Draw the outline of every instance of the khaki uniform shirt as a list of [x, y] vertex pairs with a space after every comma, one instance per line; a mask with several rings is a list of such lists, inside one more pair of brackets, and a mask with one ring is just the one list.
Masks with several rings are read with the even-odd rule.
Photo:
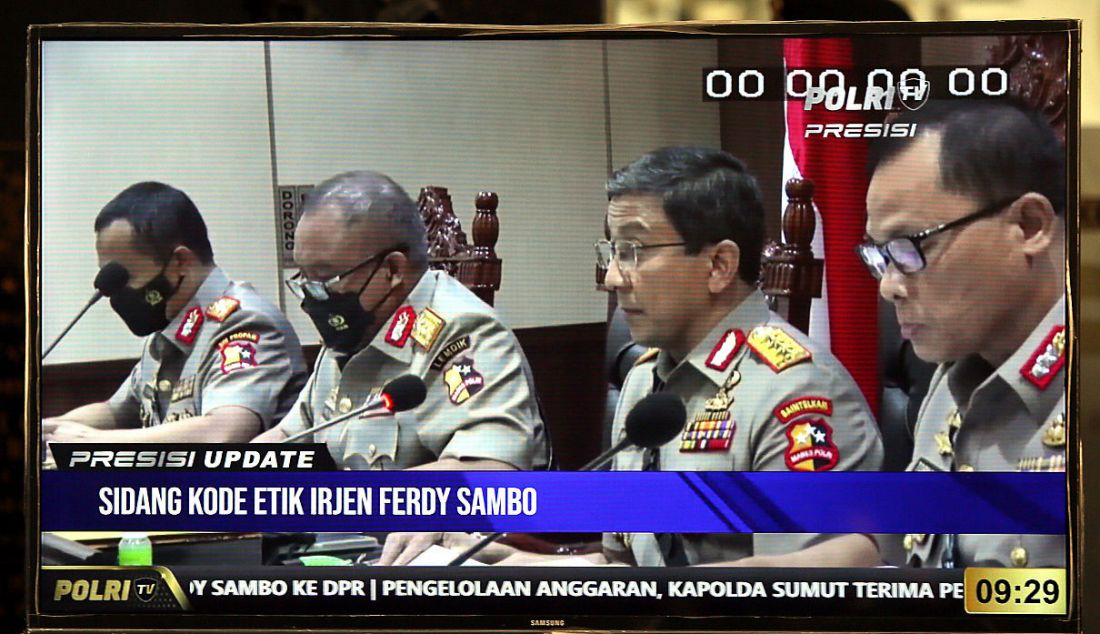
[[[687, 425], [680, 436], [659, 449], [659, 469], [665, 471], [777, 471], [879, 470], [884, 452], [877, 425], [859, 388], [837, 358], [767, 308], [763, 295], [756, 291], [720, 322], [679, 365], [663, 352], [636, 365], [625, 381], [615, 416], [612, 440], [622, 439], [626, 416], [638, 401], [653, 391], [656, 379], [664, 383], [663, 390], [681, 397], [687, 410]], [[688, 564], [735, 560], [752, 555], [785, 554], [823, 540], [828, 536], [811, 534], [686, 534], [681, 537]], [[613, 551], [629, 548], [639, 566], [666, 565], [663, 538], [647, 533], [628, 534], [605, 533], [604, 546]], [[616, 456], [614, 470], [643, 470], [644, 451], [634, 447]]]
[[404, 469], [444, 458], [491, 459], [507, 462], [519, 469], [543, 468], [547, 465], [549, 450], [530, 369], [515, 335], [501, 324], [494, 310], [448, 274], [437, 271], [426, 272], [402, 305], [367, 346], [349, 357], [324, 349], [307, 386], [292, 411], [278, 427], [289, 436], [358, 408], [387, 382], [407, 373], [421, 377], [427, 386], [426, 400], [418, 407], [391, 416], [348, 420], [307, 436], [302, 441], [326, 443], [337, 465], [345, 469]]
[[114, 416], [126, 426], [150, 426], [206, 414], [219, 407], [232, 405], [250, 409], [261, 419], [264, 429], [270, 428], [286, 414], [305, 383], [308, 373], [299, 341], [292, 327], [279, 309], [265, 300], [248, 284], [230, 281], [221, 269], [215, 267], [187, 305], [165, 329], [146, 338], [142, 355], [126, 380], [108, 402]]
[[[954, 363], [940, 366], [933, 377], [916, 423], [914, 455], [908, 470], [963, 471], [1064, 471], [1066, 462], [1065, 367], [1066, 355], [1065, 300], [1063, 296], [1010, 358], [995, 370], [976, 354]], [[928, 567], [965, 566], [1064, 567], [1066, 556], [1065, 536], [1035, 535], [932, 535], [914, 534], [904, 537], [910, 565]], [[951, 540], [958, 540], [954, 554], [947, 552]]]

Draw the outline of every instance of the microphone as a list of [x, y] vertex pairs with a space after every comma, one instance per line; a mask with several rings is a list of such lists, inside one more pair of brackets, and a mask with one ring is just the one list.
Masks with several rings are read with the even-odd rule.
[[42, 355], [43, 361], [62, 339], [90, 308], [103, 297], [110, 297], [126, 286], [129, 280], [129, 271], [119, 263], [112, 261], [102, 267], [97, 274], [93, 284], [96, 289], [89, 300], [76, 316], [54, 340]]
[[292, 443], [303, 437], [323, 430], [340, 423], [356, 417], [363, 419], [385, 416], [415, 408], [426, 399], [426, 386], [421, 378], [407, 373], [386, 383], [380, 393], [370, 398], [360, 407], [316, 426], [311, 427], [280, 441], [280, 444]]
[[[649, 449], [656, 449], [675, 438], [682, 430], [686, 422], [686, 409], [680, 398], [668, 392], [657, 392], [649, 395], [637, 402], [628, 414], [624, 425], [625, 437], [598, 457], [581, 468], [581, 472], [596, 470], [603, 466], [620, 452], [631, 446]], [[502, 537], [505, 532], [497, 532], [486, 536], [451, 561], [447, 566], [459, 566], [489, 545]]]

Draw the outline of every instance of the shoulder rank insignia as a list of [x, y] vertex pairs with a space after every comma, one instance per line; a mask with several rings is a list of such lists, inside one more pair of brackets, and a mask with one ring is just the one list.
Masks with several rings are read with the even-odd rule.
[[439, 334], [442, 330], [446, 322], [443, 318], [429, 308], [425, 308], [417, 317], [411, 332], [411, 337], [416, 344], [426, 351], [430, 350], [434, 344]]
[[203, 312], [200, 306], [194, 306], [186, 314], [175, 334], [175, 338], [179, 341], [187, 345], [192, 345], [199, 331], [203, 322]]
[[484, 378], [474, 367], [474, 361], [467, 357], [461, 357], [443, 374], [443, 379], [448, 389], [450, 400], [457, 405], [461, 404], [482, 390], [484, 386]]
[[206, 311], [206, 315], [218, 322], [222, 322], [238, 309], [240, 304], [239, 300], [228, 296], [223, 296], [210, 304]]
[[1030, 382], [1041, 390], [1045, 390], [1065, 363], [1065, 325], [1055, 325], [1020, 369], [1020, 373]]
[[745, 340], [745, 335], [740, 329], [729, 329], [719, 339], [711, 351], [705, 362], [706, 367], [719, 371], [725, 371], [734, 357], [741, 348]]
[[818, 472], [831, 470], [839, 461], [839, 450], [832, 438], [832, 429], [823, 418], [814, 417], [801, 420], [789, 426], [786, 430], [788, 445], [785, 455], [785, 461], [789, 470], [796, 471]]
[[810, 359], [812, 356], [810, 351], [804, 347], [788, 334], [779, 328], [772, 326], [758, 326], [749, 333], [747, 340], [749, 345], [763, 361], [776, 372], [780, 372], [789, 367]]
[[832, 416], [832, 404], [830, 399], [818, 396], [804, 396], [780, 404], [773, 410], [777, 419], [784, 424], [788, 423], [796, 417], [806, 414], [817, 414], [827, 416]]
[[228, 374], [235, 371], [259, 365], [257, 358], [256, 346], [261, 338], [258, 334], [245, 331], [241, 331], [232, 334], [220, 340], [217, 345], [222, 358], [221, 369], [222, 374]]
[[659, 348], [647, 348], [635, 361], [633, 366], [637, 366], [641, 364], [645, 363], [655, 358], [659, 353]]
[[403, 348], [413, 330], [417, 317], [415, 310], [410, 306], [406, 305], [396, 311], [386, 332], [384, 339], [387, 343], [398, 348]]
[[1042, 441], [1045, 446], [1055, 448], [1060, 447], [1064, 447], [1066, 443], [1066, 435], [1065, 414], [1061, 413], [1054, 418], [1046, 427], [1043, 434]]
[[469, 335], [465, 335], [445, 345], [433, 361], [431, 365], [431, 369], [437, 371], [441, 370], [448, 362], [458, 354], [470, 348], [471, 342]]

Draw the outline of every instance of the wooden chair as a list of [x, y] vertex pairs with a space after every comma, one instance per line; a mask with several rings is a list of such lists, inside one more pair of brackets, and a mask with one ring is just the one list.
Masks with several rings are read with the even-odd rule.
[[814, 186], [811, 180], [794, 178], [786, 183], [785, 188], [788, 198], [788, 203], [781, 220], [785, 242], [770, 241], [763, 247], [761, 263], [761, 289], [767, 298], [770, 307], [801, 331], [808, 333], [812, 299], [821, 298], [823, 269], [823, 260], [814, 256], [812, 242], [816, 227], [813, 200]]
[[437, 186], [426, 186], [421, 189], [418, 199], [418, 207], [427, 230], [428, 249], [430, 268], [447, 272], [469, 288], [489, 305], [493, 305], [496, 291], [500, 289], [502, 264], [495, 252], [495, 246], [499, 236], [499, 221], [497, 216], [498, 196], [493, 192], [480, 192], [475, 199], [476, 214], [473, 223], [473, 247], [468, 244], [466, 234], [453, 210], [451, 199], [446, 188]]

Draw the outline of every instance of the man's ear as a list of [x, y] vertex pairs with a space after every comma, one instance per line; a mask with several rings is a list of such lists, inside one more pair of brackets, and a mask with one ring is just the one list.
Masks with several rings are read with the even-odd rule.
[[1055, 238], [1057, 223], [1057, 216], [1049, 200], [1043, 195], [1034, 192], [1030, 192], [1020, 197], [1012, 206], [1010, 218], [1015, 225], [1014, 229], [1021, 242], [1022, 248], [1025, 255], [1032, 256], [1040, 255], [1049, 250]]
[[391, 288], [396, 288], [408, 277], [409, 258], [405, 254], [399, 251], [394, 251], [387, 255], [383, 261], [382, 268]]
[[722, 292], [735, 282], [739, 271], [740, 253], [740, 246], [735, 242], [726, 238], [713, 247], [713, 251], [710, 257], [710, 272], [707, 279], [708, 289], [714, 295]]
[[176, 269], [175, 277], [177, 277], [201, 261], [198, 257], [190, 248], [179, 244], [173, 251], [169, 259], [169, 266]]

